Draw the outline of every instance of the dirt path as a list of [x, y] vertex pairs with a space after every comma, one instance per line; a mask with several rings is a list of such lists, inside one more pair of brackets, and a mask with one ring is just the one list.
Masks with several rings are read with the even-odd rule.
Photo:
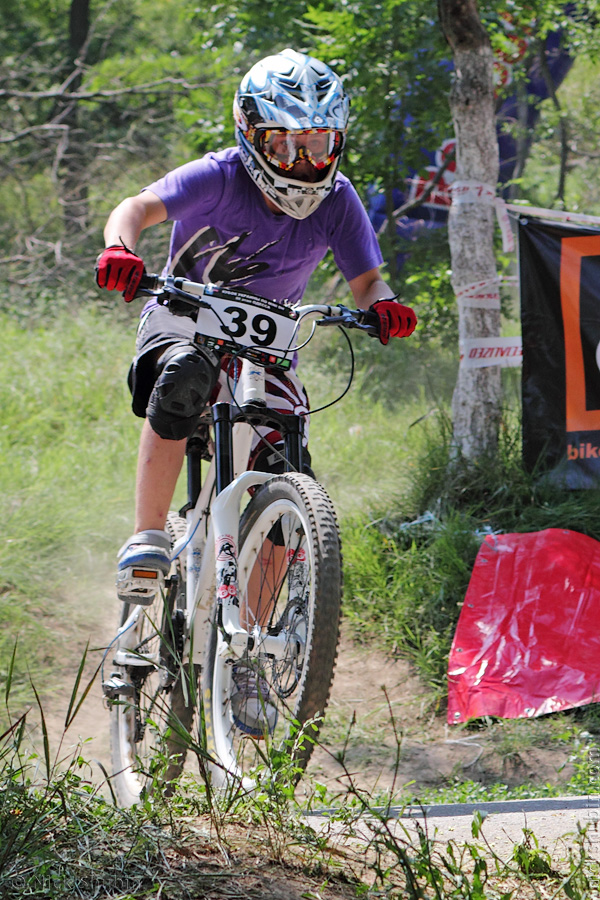
[[[297, 795], [301, 805], [315, 780], [325, 784], [333, 792], [346, 793], [350, 781], [372, 804], [387, 803], [390, 791], [404, 799], [423, 797], [423, 791], [469, 780], [484, 785], [499, 782], [512, 786], [528, 782], [562, 784], [572, 775], [568, 744], [554, 739], [547, 725], [534, 721], [490, 725], [475, 731], [461, 727], [449, 730], [443, 714], [431, 709], [429, 692], [405, 661], [387, 659], [372, 647], [356, 646], [345, 632], [342, 637], [330, 704], [321, 736], [321, 746], [316, 748], [306, 778], [300, 784]], [[64, 721], [80, 657], [88, 640], [91, 647], [82, 687], [90, 679], [101, 658], [103, 648], [113, 636], [120, 609], [112, 589], [112, 572], [103, 572], [86, 594], [87, 625], [82, 627], [79, 617], [71, 635], [64, 637], [74, 663], [65, 675], [65, 691], [43, 700], [52, 753], [66, 760], [82, 742], [82, 756], [91, 763], [91, 778], [100, 786], [104, 781], [103, 769], [110, 772], [109, 718], [97, 676], [70, 729], [64, 734]], [[554, 860], [564, 862], [574, 845], [578, 825], [590, 824], [590, 811], [566, 809], [561, 812], [549, 810], [501, 813], [496, 809], [486, 820], [482, 835], [499, 858], [509, 860], [515, 843], [523, 840], [523, 827], [531, 828], [542, 846], [550, 851]], [[471, 832], [472, 810], [465, 814], [429, 815], [421, 822], [441, 846], [451, 840], [462, 848], [474, 841]], [[416, 821], [400, 817], [394, 829], [402, 840], [416, 840]], [[600, 831], [591, 828], [592, 858], [600, 858]], [[39, 726], [32, 733], [39, 752], [41, 734]], [[364, 844], [369, 842], [369, 830], [365, 828]], [[330, 896], [347, 896], [345, 889]], [[327, 822], [322, 826], [335, 838]]]
[[[110, 770], [109, 716], [102, 696], [100, 675], [96, 676], [88, 694], [67, 730], [65, 730], [65, 722], [79, 666], [88, 645], [87, 660], [78, 693], [79, 698], [92, 678], [101, 660], [104, 648], [114, 635], [119, 613], [119, 603], [114, 593], [112, 572], [104, 570], [88, 579], [80, 597], [74, 595], [74, 588], [70, 588], [62, 602], [73, 608], [72, 630], [68, 631], [63, 627], [61, 637], [64, 642], [66, 664], [62, 689], [48, 694], [41, 690], [42, 700], [52, 759], [68, 760], [81, 745], [81, 754], [93, 767], [95, 781], [101, 782], [104, 778], [101, 767]], [[41, 726], [34, 709], [30, 715], [30, 739], [38, 751], [41, 745]], [[81, 597], [84, 601], [84, 609], [81, 608]]]
[[511, 787], [529, 782], [537, 784], [558, 784], [567, 782], [573, 770], [569, 762], [569, 746], [551, 737], [539, 722], [515, 722], [484, 727], [476, 731], [446, 726], [444, 714], [431, 709], [429, 692], [405, 660], [388, 660], [374, 648], [355, 646], [346, 636], [342, 641], [330, 704], [322, 733], [323, 746], [315, 752], [308, 771], [332, 788], [349, 781], [336, 756], [343, 752], [345, 766], [358, 786], [372, 793], [391, 791], [418, 798], [423, 790], [447, 786], [453, 782], [470, 780], [484, 784], [502, 782]]
[[[388, 791], [416, 798], [425, 790], [467, 780], [488, 784], [500, 781], [512, 786], [528, 782], [561, 784], [572, 774], [568, 746], [550, 737], [536, 721], [490, 726], [472, 732], [462, 727], [449, 729], [442, 714], [430, 708], [430, 693], [404, 660], [390, 660], [371, 647], [354, 645], [345, 632], [342, 638], [329, 708], [321, 735], [322, 746], [317, 748], [309, 766], [309, 774], [333, 790], [347, 788], [349, 772], [355, 785], [374, 797]], [[85, 678], [90, 679], [102, 656], [102, 649], [113, 636], [120, 608], [112, 587], [112, 571], [105, 571], [94, 578], [84, 596], [90, 618], [76, 624], [75, 633], [65, 637], [73, 663], [65, 675], [65, 691], [43, 701], [52, 748], [62, 743], [61, 753], [83, 740], [83, 757], [110, 769], [109, 720], [98, 676], [69, 730], [64, 734], [64, 722], [79, 661], [88, 640], [90, 648]]]

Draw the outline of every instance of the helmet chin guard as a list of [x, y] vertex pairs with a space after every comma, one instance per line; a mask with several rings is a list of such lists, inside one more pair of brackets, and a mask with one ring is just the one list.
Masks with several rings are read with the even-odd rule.
[[[236, 128], [236, 138], [241, 160], [251, 178], [259, 188], [281, 211], [295, 219], [304, 219], [312, 213], [331, 191], [344, 146], [349, 112], [349, 102], [340, 79], [327, 65], [310, 56], [287, 49], [276, 55], [267, 57], [255, 65], [242, 80], [234, 100], [234, 116]], [[294, 143], [301, 146], [303, 133], [322, 131], [334, 133], [332, 160], [323, 168], [315, 168], [315, 180], [307, 181], [292, 177], [291, 170], [286, 171], [269, 162], [261, 148], [263, 132], [273, 129], [293, 132]]]

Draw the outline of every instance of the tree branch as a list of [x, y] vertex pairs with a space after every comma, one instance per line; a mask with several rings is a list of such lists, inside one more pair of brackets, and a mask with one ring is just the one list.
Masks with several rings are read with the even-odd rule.
[[69, 130], [69, 126], [62, 124], [51, 124], [45, 124], [32, 126], [7, 137], [0, 137], [0, 144], [13, 143], [18, 141], [27, 136], [40, 132], [52, 132]]
[[157, 91], [156, 88], [165, 85], [169, 85], [181, 88], [182, 93], [203, 88], [217, 87], [213, 83], [190, 83], [186, 80], [167, 77], [162, 79], [136, 86], [111, 90], [85, 91], [71, 92], [62, 88], [57, 90], [41, 91], [23, 91], [0, 89], [0, 98], [9, 98], [38, 100], [66, 98], [70, 101], [96, 100], [100, 98], [111, 99], [130, 94], [142, 95], [146, 94], [169, 93], [165, 91]]

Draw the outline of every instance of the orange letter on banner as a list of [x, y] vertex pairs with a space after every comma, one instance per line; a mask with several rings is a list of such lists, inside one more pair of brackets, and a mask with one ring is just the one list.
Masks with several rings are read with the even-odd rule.
[[560, 291], [565, 340], [566, 420], [566, 432], [591, 431], [600, 431], [600, 409], [588, 410], [586, 406], [586, 387], [580, 324], [580, 299], [581, 265], [582, 258], [588, 256], [600, 256], [600, 236], [581, 236], [561, 239]]

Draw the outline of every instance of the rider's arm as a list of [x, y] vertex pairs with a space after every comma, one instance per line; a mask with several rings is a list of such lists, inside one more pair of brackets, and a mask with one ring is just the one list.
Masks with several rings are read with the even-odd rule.
[[167, 220], [167, 210], [162, 200], [150, 190], [145, 190], [139, 194], [125, 199], [113, 210], [108, 219], [104, 231], [105, 245], [108, 247], [123, 244], [130, 249], [134, 248], [141, 233], [144, 229]]
[[376, 313], [379, 318], [379, 339], [382, 344], [387, 344], [390, 337], [407, 337], [414, 331], [417, 320], [415, 313], [412, 309], [396, 301], [396, 297], [390, 287], [381, 277], [379, 268], [374, 268], [349, 281], [349, 285], [352, 291], [357, 308], [364, 310], [371, 310]]
[[382, 299], [393, 298], [394, 294], [392, 290], [386, 282], [382, 279], [379, 268], [374, 268], [352, 279], [348, 283], [352, 292], [357, 308], [367, 310], [376, 301]]
[[167, 220], [167, 210], [162, 200], [151, 191], [147, 190], [138, 195], [126, 198], [111, 212], [104, 230], [105, 250], [97, 257], [95, 270], [96, 282], [100, 288], [122, 291], [125, 302], [130, 302], [135, 296], [144, 272], [143, 260], [134, 251], [135, 245], [142, 231], [146, 228]]

